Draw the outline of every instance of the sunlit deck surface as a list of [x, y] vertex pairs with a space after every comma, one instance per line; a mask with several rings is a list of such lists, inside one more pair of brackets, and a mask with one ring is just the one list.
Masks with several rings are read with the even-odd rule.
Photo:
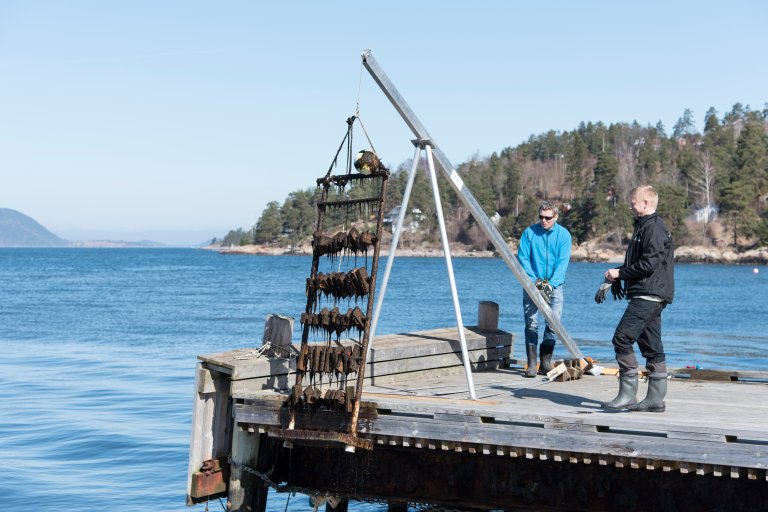
[[[565, 485], [569, 473], [581, 479], [594, 479], [609, 470], [631, 488], [641, 481], [659, 485], [659, 479], [682, 490], [691, 485], [728, 489], [742, 497], [739, 503], [751, 507], [750, 497], [768, 491], [768, 373], [679, 370], [670, 378], [665, 413], [610, 412], [600, 408], [600, 402], [613, 399], [619, 386], [615, 376], [606, 374], [562, 382], [523, 378], [523, 368], [511, 357], [513, 342], [510, 333], [466, 330], [470, 357], [478, 371], [472, 373], [477, 399], [470, 399], [455, 328], [377, 338], [368, 373], [377, 376], [366, 381], [356, 435], [372, 442], [374, 454], [382, 454], [381, 464], [397, 468], [415, 464], [421, 456], [450, 468], [472, 466], [473, 478], [508, 479], [507, 485], [496, 481], [486, 489], [475, 489], [468, 501], [444, 489], [438, 493], [444, 502], [482, 509], [509, 505], [509, 495], [523, 484], [505, 471], [539, 475], [537, 479], [555, 478]], [[199, 383], [207, 371], [227, 380], [233, 426], [239, 434], [281, 440], [291, 417], [287, 405], [288, 390], [295, 378], [275, 362], [242, 350], [200, 357]], [[309, 435], [306, 446], [316, 447], [310, 432], [346, 432], [349, 425], [345, 416], [320, 407], [296, 415], [296, 429]], [[317, 485], [387, 496], [386, 474], [378, 476], [377, 489], [370, 489], [360, 482], [346, 483], [316, 475], [303, 477], [295, 467], [283, 470], [295, 479], [294, 485]], [[573, 510], [610, 509], [618, 504], [612, 501], [599, 502], [594, 495], [571, 504]], [[424, 486], [410, 494], [394, 484], [400, 500], [410, 501], [434, 483], [421, 471]], [[533, 497], [518, 494], [518, 499], [545, 507], [551, 488]], [[213, 445], [193, 463], [231, 451]], [[343, 444], [325, 443], [323, 459], [335, 448], [343, 460]], [[644, 396], [646, 385], [640, 382], [639, 400]], [[447, 456], [462, 456], [460, 464]], [[306, 452], [305, 466], [314, 458]]]

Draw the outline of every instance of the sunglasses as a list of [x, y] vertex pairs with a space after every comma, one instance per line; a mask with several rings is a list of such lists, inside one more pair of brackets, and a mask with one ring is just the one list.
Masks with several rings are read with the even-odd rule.
[[539, 215], [539, 218], [542, 220], [550, 221], [551, 220], [555, 217], [553, 216], [549, 216]]

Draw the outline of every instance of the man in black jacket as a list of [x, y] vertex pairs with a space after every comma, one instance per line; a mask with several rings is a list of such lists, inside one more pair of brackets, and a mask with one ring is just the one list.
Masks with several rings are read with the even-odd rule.
[[[605, 278], [609, 281], [621, 280], [629, 303], [617, 327], [612, 341], [619, 367], [620, 393], [612, 400], [601, 405], [604, 409], [658, 412], [664, 412], [667, 387], [667, 372], [664, 349], [661, 338], [661, 314], [667, 304], [672, 303], [674, 295], [674, 250], [671, 234], [661, 218], [657, 214], [658, 194], [652, 186], [640, 186], [632, 190], [630, 197], [630, 208], [634, 217], [634, 231], [626, 253], [623, 266], [605, 271]], [[638, 364], [633, 347], [635, 340], [646, 360], [646, 367], [649, 373], [647, 398], [638, 403], [636, 398], [638, 385]]]

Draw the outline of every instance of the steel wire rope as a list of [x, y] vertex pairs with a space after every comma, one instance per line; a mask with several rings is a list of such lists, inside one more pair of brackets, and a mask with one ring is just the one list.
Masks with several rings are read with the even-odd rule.
[[354, 115], [347, 119], [348, 128], [341, 142], [333, 159], [325, 176], [325, 179], [329, 177], [333, 169], [337, 164], [338, 157], [345, 143], [350, 135], [353, 124], [356, 118]]
[[376, 153], [376, 151], [371, 140], [367, 131], [360, 117], [360, 104], [361, 88], [363, 72], [364, 66], [361, 60], [359, 77], [357, 98], [355, 110], [355, 116], [359, 121], [368, 142], [373, 152]]

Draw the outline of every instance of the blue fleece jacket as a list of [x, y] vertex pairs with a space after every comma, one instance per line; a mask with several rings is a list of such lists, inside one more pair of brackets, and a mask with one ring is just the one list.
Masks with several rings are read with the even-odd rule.
[[556, 223], [553, 225], [552, 229], [547, 230], [537, 223], [526, 229], [520, 239], [517, 256], [520, 263], [528, 276], [534, 281], [539, 278], [548, 279], [551, 285], [556, 288], [564, 283], [571, 252], [572, 238], [567, 229]]

